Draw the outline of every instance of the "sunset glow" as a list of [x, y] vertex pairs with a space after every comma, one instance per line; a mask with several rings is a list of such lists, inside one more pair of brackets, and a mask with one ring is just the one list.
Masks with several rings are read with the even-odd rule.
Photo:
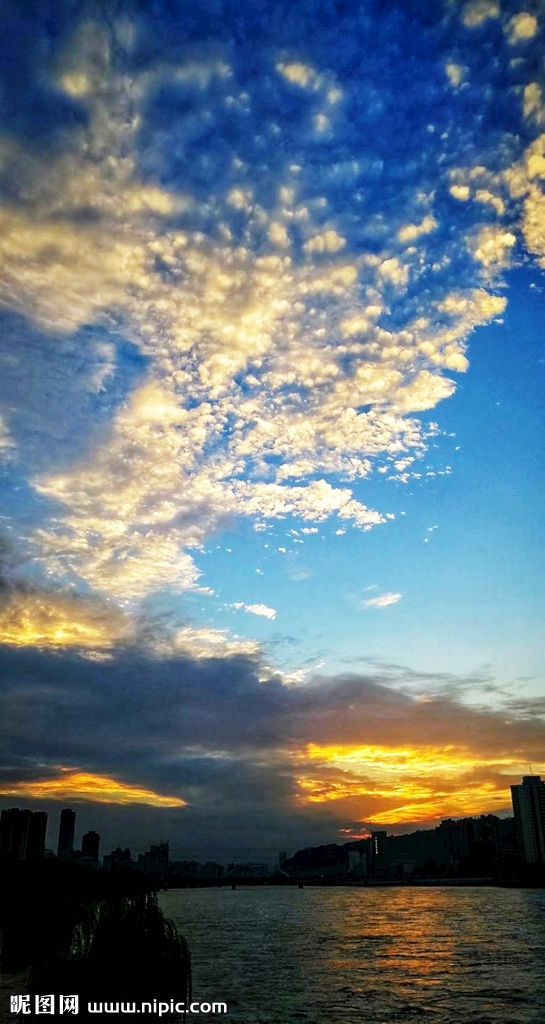
[[[431, 779], [437, 777], [455, 779], [478, 768], [485, 769], [507, 776], [516, 776], [526, 771], [527, 762], [519, 757], [487, 757], [481, 752], [473, 751], [468, 747], [449, 746], [445, 747], [417, 746], [400, 748], [383, 746], [320, 746], [311, 742], [296, 758], [335, 767], [356, 775], [363, 774], [370, 779], [387, 779], [392, 782], [391, 776], [400, 777], [416, 775]], [[545, 770], [545, 762], [539, 762], [535, 770]]]
[[385, 804], [389, 809], [377, 812], [367, 810], [363, 819], [371, 825], [387, 824], [391, 826], [402, 821], [407, 829], [412, 824], [420, 824], [426, 820], [433, 824], [438, 818], [468, 816], [489, 813], [505, 812], [510, 807], [510, 795], [508, 787], [497, 786], [493, 783], [469, 784], [444, 791], [439, 787], [426, 787], [415, 782], [402, 785], [372, 786], [356, 779], [339, 782], [321, 782], [315, 778], [301, 777], [297, 779], [302, 791], [299, 802], [312, 804], [356, 798], [372, 797], [375, 802]]
[[186, 801], [176, 797], [162, 796], [154, 792], [107, 777], [84, 772], [73, 772], [65, 769], [60, 776], [54, 779], [40, 780], [33, 782], [23, 782], [10, 786], [1, 786], [0, 795], [25, 799], [52, 799], [61, 801], [82, 800], [96, 803], [125, 805], [130, 804], [143, 804], [153, 807], [186, 807]]
[[[364, 820], [372, 825], [433, 821], [439, 818], [478, 815], [486, 809], [492, 813], [508, 809], [510, 805], [509, 785], [527, 770], [522, 761], [506, 757], [490, 759], [474, 754], [467, 748], [438, 748], [420, 747], [408, 748], [325, 746], [310, 744], [296, 758], [296, 762], [314, 763], [314, 770], [302, 772], [297, 777], [299, 792], [296, 799], [299, 804], [340, 804], [340, 813], [345, 814], [345, 802], [361, 798]], [[545, 762], [535, 765], [535, 770], [545, 772]], [[382, 804], [385, 810], [377, 810]]]
[[0, 795], [3, 802], [92, 803], [89, 823], [113, 847], [163, 835], [184, 855], [221, 846], [227, 860], [243, 849], [248, 863], [285, 851], [389, 826], [400, 832], [441, 818], [510, 811], [509, 787], [527, 773], [545, 773], [544, 523], [545, 119], [545, 17], [538, 1], [497, 0], [308, 0], [303, 4], [260, 0], [78, 4], [0, 4], [0, 459], [3, 465], [0, 528]]
[[115, 643], [131, 637], [133, 628], [120, 609], [95, 601], [86, 601], [62, 594], [38, 594], [22, 591], [0, 606], [0, 644], [60, 648], [79, 648], [94, 650], [111, 647]]

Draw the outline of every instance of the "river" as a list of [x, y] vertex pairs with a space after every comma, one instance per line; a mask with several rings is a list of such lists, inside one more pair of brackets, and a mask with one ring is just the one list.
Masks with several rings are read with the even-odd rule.
[[192, 956], [194, 1000], [227, 1002], [228, 1016], [208, 1016], [208, 1021], [224, 1019], [226, 1024], [418, 1024], [542, 1024], [545, 1020], [545, 890], [482, 888], [287, 888], [261, 887], [175, 890], [160, 894], [161, 907], [188, 940]]

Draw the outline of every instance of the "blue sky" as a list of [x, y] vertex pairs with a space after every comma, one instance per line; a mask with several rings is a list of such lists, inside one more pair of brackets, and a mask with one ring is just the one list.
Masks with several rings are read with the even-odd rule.
[[[509, 305], [504, 322], [479, 329], [469, 348], [470, 368], [453, 396], [436, 410], [440, 432], [418, 468], [422, 478], [405, 481], [370, 480], [365, 486], [366, 499], [391, 511], [397, 517], [367, 533], [340, 526], [336, 521], [309, 528], [303, 521], [283, 521], [257, 533], [245, 523], [210, 545], [198, 560], [205, 581], [216, 593], [208, 598], [194, 597], [196, 619], [239, 630], [243, 635], [273, 641], [275, 656], [292, 665], [310, 658], [307, 670], [319, 663], [329, 671], [355, 669], [363, 657], [408, 664], [423, 671], [462, 673], [489, 671], [498, 681], [539, 696], [543, 678], [543, 557], [538, 538], [542, 499], [544, 354], [539, 325], [544, 303], [539, 274], [527, 267], [508, 273]], [[243, 610], [231, 606], [243, 597], [248, 604], [263, 604], [278, 611], [274, 620], [263, 618], [259, 632]], [[397, 602], [381, 607], [365, 606], [365, 601], [382, 594], [401, 595]]]
[[[229, 4], [214, 0], [198, 6], [120, 3], [108, 18], [94, 4], [7, 4], [3, 13], [0, 256], [0, 405], [5, 501], [2, 516], [3, 585], [0, 620], [9, 728], [2, 794], [5, 801], [78, 801], [97, 815], [128, 806], [134, 816], [173, 813], [172, 834], [211, 835], [221, 826], [240, 846], [251, 842], [253, 814], [271, 815], [271, 841], [291, 845], [377, 824], [408, 828], [446, 815], [509, 809], [508, 785], [531, 763], [544, 773], [543, 750], [543, 325], [545, 249], [545, 28], [540, 4], [484, 0], [414, 3]], [[179, 679], [174, 720], [208, 715], [216, 686], [247, 723], [270, 716], [266, 764], [231, 722], [221, 746], [221, 715], [193, 749], [185, 732], [159, 731], [137, 708], [172, 697], [168, 675]], [[80, 744], [53, 742], [47, 728], [63, 706]], [[30, 731], [16, 712], [31, 676], [37, 717]], [[120, 760], [110, 756], [128, 719], [134, 740]], [[404, 786], [408, 749], [414, 766], [429, 765], [429, 782], [418, 790], [419, 768]], [[106, 676], [124, 681], [130, 671], [134, 688], [118, 683], [127, 703], [103, 686]], [[201, 679], [199, 713], [183, 676]], [[248, 797], [234, 797], [236, 778]]]

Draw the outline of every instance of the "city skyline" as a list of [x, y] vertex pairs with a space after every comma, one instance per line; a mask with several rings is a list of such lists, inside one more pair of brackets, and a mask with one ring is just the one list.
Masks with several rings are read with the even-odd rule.
[[346, 841], [393, 824], [404, 831], [431, 827], [443, 818], [510, 813], [510, 790], [525, 774], [545, 775], [543, 532], [544, 487], [545, 97], [541, 76], [545, 44], [544, 12], [522, 0], [468, 0], [419, 5], [409, 0], [291, 4], [205, 0], [197, 6], [122, 2], [110, 16], [94, 3], [3, 7], [0, 50], [3, 128], [0, 138], [0, 447], [4, 457], [0, 605], [2, 736], [0, 807], [22, 805], [51, 814], [73, 805], [89, 829], [143, 848], [151, 836], [168, 835], [180, 847], [247, 851], [294, 849], [301, 834], [311, 843]]
[[[162, 839], [148, 845], [148, 851], [132, 851], [122, 846], [123, 840], [118, 841], [116, 848], [99, 858], [99, 848], [104, 845], [100, 835], [95, 831], [82, 832], [80, 849], [74, 849], [75, 823], [77, 815], [73, 808], [64, 808], [60, 811], [57, 831], [53, 821], [49, 822], [46, 812], [14, 807], [2, 810], [0, 836], [0, 858], [5, 857], [9, 861], [32, 861], [43, 857], [61, 860], [74, 860], [78, 865], [99, 866], [109, 861], [108, 870], [112, 869], [112, 861], [117, 858], [123, 866], [137, 864], [129, 856], [135, 852], [143, 869], [145, 858], [159, 850], [167, 851], [167, 861], [171, 841]], [[483, 813], [479, 818], [518, 828], [517, 845], [520, 855], [528, 863], [545, 863], [545, 856], [540, 848], [537, 857], [529, 856], [520, 827], [521, 816], [515, 791], [527, 789], [528, 777], [520, 785], [513, 787], [513, 816], [502, 818]], [[401, 833], [384, 829], [374, 831], [364, 838], [364, 843], [370, 843], [370, 849], [377, 848], [377, 844], [384, 837], [391, 839], [408, 840], [429, 835], [429, 830]], [[439, 830], [466, 826], [468, 822], [477, 822], [477, 818], [447, 819], [440, 823]], [[282, 863], [292, 860], [294, 853], [277, 852], [275, 867], [282, 867]], [[51, 846], [46, 846], [48, 830], [58, 836], [56, 857]], [[545, 813], [541, 811], [540, 831], [542, 836], [545, 828]], [[529, 777], [532, 782], [545, 787], [538, 777]], [[295, 854], [304, 852], [312, 848], [301, 845]]]
[[[453, 819], [449, 817], [441, 821], [439, 829], [464, 827], [468, 824], [493, 820], [497, 825], [512, 826], [515, 849], [522, 862], [533, 864], [545, 864], [545, 784], [538, 775], [523, 776], [519, 784], [511, 786], [512, 815], [501, 817], [485, 812], [480, 815]], [[22, 860], [52, 855], [54, 851], [46, 846], [47, 836], [55, 827], [45, 812], [13, 807], [2, 811], [0, 834], [0, 856]], [[82, 829], [81, 850], [74, 850], [76, 810], [64, 807], [60, 811], [58, 821], [57, 860], [74, 859], [81, 864], [92, 862], [99, 864], [99, 848], [105, 846], [99, 834], [93, 829], [86, 832]], [[391, 839], [413, 839], [426, 836], [429, 830], [397, 831], [393, 822], [389, 829], [370, 831], [364, 838], [367, 842], [378, 836], [387, 836]], [[111, 862], [119, 853], [124, 864], [129, 859], [131, 850], [122, 847], [124, 839], [117, 836], [115, 849], [102, 856]], [[146, 857], [155, 850], [170, 848], [170, 840], [159, 839], [155, 844], [146, 843], [149, 848], [146, 852], [136, 851], [143, 866]], [[292, 856], [285, 852], [277, 853], [275, 864], [280, 866]], [[309, 848], [300, 846], [298, 852]], [[299, 837], [300, 844], [305, 837]], [[207, 856], [201, 852], [200, 857]]]
[[121, 873], [120, 879], [128, 869], [156, 876], [162, 881], [184, 886], [190, 879], [215, 880], [242, 877], [249, 879], [274, 877], [279, 884], [282, 875], [335, 881], [352, 875], [355, 885], [364, 880], [380, 883], [381, 879], [401, 884], [423, 878], [463, 878], [503, 884], [524, 884], [541, 876], [545, 862], [545, 784], [539, 776], [529, 775], [511, 787], [513, 816], [503, 818], [490, 814], [458, 819], [446, 818], [434, 829], [400, 833], [377, 829], [364, 838], [343, 844], [328, 844], [315, 847], [300, 847], [293, 855], [278, 851], [274, 864], [241, 862], [237, 857], [225, 866], [213, 861], [170, 858], [170, 840], [160, 840], [134, 859], [129, 848], [117, 847], [100, 859], [101, 836], [94, 830], [82, 834], [81, 850], [74, 850], [76, 812], [71, 808], [62, 808], [59, 818], [57, 858], [46, 846], [47, 815], [42, 811], [14, 808], [2, 810], [0, 824], [0, 857], [4, 869], [15, 862], [28, 861], [35, 865], [52, 857], [58, 861], [71, 861], [81, 867]]
[[435, 829], [419, 830], [404, 834], [375, 830], [365, 838], [345, 843], [301, 847], [292, 855], [284, 851], [277, 853], [274, 864], [242, 862], [235, 857], [226, 866], [206, 858], [170, 858], [170, 840], [160, 840], [133, 858], [130, 849], [118, 846], [100, 859], [101, 836], [93, 830], [82, 835], [81, 850], [73, 850], [76, 814], [72, 808], [62, 808], [59, 818], [57, 858], [46, 847], [47, 817], [46, 813], [14, 808], [2, 811], [0, 823], [0, 857], [4, 870], [16, 862], [29, 861], [35, 868], [40, 860], [45, 869], [48, 860], [69, 861], [80, 868], [113, 872], [121, 884], [128, 871], [142, 873], [175, 887], [227, 883], [241, 879], [248, 885], [257, 879], [283, 885], [288, 879], [309, 880], [319, 884], [418, 884], [422, 881], [450, 884], [455, 879], [472, 884], [524, 885], [542, 879], [545, 862], [545, 784], [538, 775], [523, 776], [520, 784], [511, 787], [513, 815], [505, 818], [490, 814], [458, 819], [446, 818]]

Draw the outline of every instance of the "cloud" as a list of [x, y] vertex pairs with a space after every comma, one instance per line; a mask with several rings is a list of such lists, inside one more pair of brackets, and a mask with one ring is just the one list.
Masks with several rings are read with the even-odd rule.
[[310, 253], [317, 252], [336, 252], [343, 248], [346, 244], [346, 239], [342, 238], [333, 228], [320, 234], [312, 236], [304, 245], [304, 250]]
[[0, 584], [0, 644], [10, 644], [18, 646], [57, 647], [61, 648], [70, 647], [87, 649], [95, 653], [126, 642], [134, 642], [136, 635], [135, 622], [119, 608], [91, 598], [84, 599], [72, 593], [51, 592], [3, 580]]
[[133, 785], [128, 785], [114, 779], [83, 772], [75, 772], [62, 768], [59, 777], [42, 780], [38, 779], [31, 782], [20, 781], [11, 786], [5, 783], [0, 786], [0, 796], [7, 796], [22, 799], [55, 799], [63, 802], [85, 800], [90, 802], [120, 805], [143, 804], [154, 807], [184, 807], [186, 802], [176, 797], [167, 797]]
[[[32, 784], [36, 802], [60, 799], [61, 764], [84, 802], [130, 791], [181, 802], [188, 836], [219, 831], [233, 842], [242, 829], [309, 838], [350, 821], [422, 821], [474, 807], [508, 807], [508, 784], [543, 752], [543, 722], [525, 706], [493, 711], [466, 707], [462, 695], [475, 681], [422, 677], [392, 667], [291, 685], [265, 663], [257, 643], [222, 630], [189, 624], [178, 610], [162, 629], [143, 616], [148, 597], [182, 590], [202, 594], [199, 558], [209, 537], [245, 516], [259, 533], [292, 519], [305, 535], [331, 519], [333, 532], [374, 529], [391, 516], [378, 484], [417, 479], [423, 455], [433, 464], [439, 428], [422, 415], [450, 397], [468, 366], [467, 339], [507, 309], [503, 273], [522, 255], [545, 267], [545, 107], [535, 69], [541, 59], [537, 18], [530, 12], [501, 14], [494, 0], [477, 0], [413, 18], [402, 3], [385, 11], [349, 7], [329, 19], [322, 5], [284, 8], [280, 19], [269, 5], [242, 5], [236, 14], [205, 2], [172, 17], [161, 3], [113, 16], [59, 14], [53, 39], [44, 13], [9, 38], [24, 39], [1, 72], [5, 129], [0, 145], [1, 437], [10, 475], [12, 558], [1, 608], [6, 736], [5, 789]], [[179, 829], [179, 806], [152, 809]], [[362, 606], [384, 608], [402, 596], [382, 593]], [[273, 618], [268, 604], [242, 608]]]
[[[148, 15], [133, 12], [125, 21], [84, 18], [76, 29], [67, 23], [52, 56], [34, 72], [37, 90], [52, 82], [48, 101], [72, 113], [45, 153], [15, 129], [3, 137], [2, 304], [10, 319], [3, 415], [10, 449], [44, 521], [40, 529], [20, 530], [19, 547], [59, 580], [69, 576], [111, 598], [139, 600], [159, 590], [197, 587], [196, 555], [208, 536], [236, 517], [298, 518], [308, 523], [340, 518], [366, 531], [384, 522], [384, 513], [365, 504], [366, 482], [385, 456], [412, 460], [429, 448], [428, 428], [419, 416], [455, 392], [455, 375], [467, 370], [466, 339], [473, 329], [498, 315], [506, 301], [494, 291], [521, 238], [538, 259], [543, 256], [538, 127], [542, 99], [536, 82], [522, 81], [521, 132], [500, 116], [514, 87], [507, 70], [500, 82], [492, 56], [483, 62], [478, 28], [498, 16], [497, 4], [476, 2], [437, 21], [437, 48], [420, 52], [410, 81], [386, 59], [393, 35], [404, 53], [411, 37], [403, 12], [376, 20], [376, 67], [362, 69], [362, 26], [354, 13], [329, 28], [312, 8], [303, 17], [309, 57], [300, 56], [301, 25], [291, 13], [279, 26], [262, 12], [251, 73], [238, 49], [245, 46], [235, 23], [213, 41], [208, 21], [195, 28], [194, 46], [167, 19], [172, 35], [149, 31]], [[468, 80], [478, 97], [460, 119], [452, 89]], [[514, 16], [508, 32], [530, 45], [531, 14]], [[535, 127], [524, 157], [521, 148], [523, 111]], [[509, 194], [522, 188], [522, 222]], [[486, 84], [493, 77], [496, 89], [492, 119]], [[400, 89], [408, 109], [399, 115]]]
[[507, 29], [508, 40], [513, 45], [528, 40], [533, 39], [538, 30], [538, 22], [535, 16], [526, 12], [520, 12], [511, 19], [508, 24]]
[[257, 642], [240, 637], [225, 630], [206, 627], [184, 626], [171, 635], [164, 638], [161, 646], [164, 651], [179, 652], [187, 655], [194, 659], [207, 659], [215, 657], [228, 657], [236, 655], [252, 658], [260, 655], [260, 648]]
[[402, 595], [398, 593], [386, 593], [376, 597], [367, 599], [361, 602], [361, 608], [381, 608], [389, 606], [398, 602], [402, 597]]
[[464, 25], [469, 28], [479, 27], [489, 19], [494, 18], [498, 18], [500, 14], [499, 4], [494, 0], [470, 0], [472, 1], [464, 5], [462, 12], [462, 20]]
[[253, 604], [246, 604], [243, 602], [235, 602], [228, 606], [238, 610], [243, 610], [254, 615], [265, 617], [271, 619], [276, 619], [276, 610], [267, 606], [264, 604], [257, 603]]
[[276, 610], [263, 604], [253, 604], [249, 605], [244, 605], [245, 611], [246, 611], [257, 616], [261, 616], [272, 620], [276, 618]]
[[[146, 645], [147, 649], [158, 654], [185, 654], [195, 659], [237, 655], [255, 657], [261, 653], [257, 642], [239, 637], [226, 630], [188, 624], [181, 626], [171, 617], [138, 617], [115, 604], [93, 597], [84, 597], [72, 591], [58, 592], [16, 582], [5, 576], [0, 578], [0, 646], [62, 650], [73, 649], [85, 657], [102, 660], [124, 647], [128, 649]], [[246, 605], [237, 602], [233, 607], [274, 618], [277, 612], [264, 605]]]
[[[208, 652], [208, 656], [167, 647], [114, 649], [107, 661], [95, 662], [72, 648], [41, 650], [4, 646], [1, 697], [5, 739], [0, 784], [6, 802], [17, 799], [52, 808], [74, 799], [81, 808], [95, 807], [94, 816], [105, 801], [132, 814], [116, 820], [126, 843], [139, 833], [143, 804], [156, 816], [147, 820], [148, 836], [167, 826], [174, 845], [190, 841], [205, 848], [217, 840], [218, 828], [244, 844], [260, 819], [263, 839], [275, 848], [284, 828], [295, 846], [308, 844], [315, 837], [338, 839], [339, 828], [362, 821], [410, 826], [434, 822], [441, 816], [509, 809], [509, 787], [532, 762], [536, 771], [545, 771], [542, 757], [545, 728], [540, 711], [521, 702], [515, 707], [479, 708], [465, 703], [462, 695], [475, 689], [475, 679], [419, 674], [400, 666], [378, 666], [366, 673], [283, 680], [255, 654]], [[113, 846], [123, 838], [109, 824]]]

